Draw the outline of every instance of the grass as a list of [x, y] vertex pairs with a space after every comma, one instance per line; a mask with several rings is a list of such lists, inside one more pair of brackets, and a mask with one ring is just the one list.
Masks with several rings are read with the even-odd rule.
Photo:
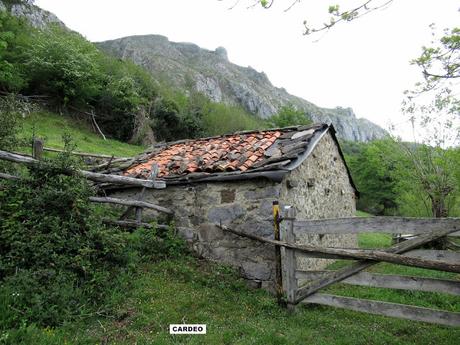
[[[82, 344], [299, 344], [452, 344], [457, 344], [460, 337], [460, 328], [446, 327], [320, 306], [302, 306], [293, 314], [278, 306], [273, 296], [264, 291], [248, 289], [235, 271], [228, 268], [190, 257], [184, 257], [146, 264], [137, 268], [137, 273], [126, 273], [121, 279], [127, 287], [122, 294], [119, 290], [113, 292], [106, 304], [114, 311], [107, 315], [99, 314], [88, 315], [79, 322], [71, 323], [52, 329], [25, 324], [18, 329], [10, 330], [0, 329], [0, 344], [33, 344], [39, 345]], [[80, 151], [126, 156], [140, 152], [144, 148], [111, 140], [105, 141], [86, 127], [66, 117], [43, 112], [35, 114], [25, 121], [23, 136], [30, 137], [33, 133], [46, 139], [46, 146], [62, 148], [61, 135], [64, 129], [73, 137]], [[460, 312], [460, 298], [442, 294], [359, 287], [353, 287], [343, 284], [337, 284], [324, 290], [334, 294], [403, 303]], [[372, 267], [369, 271], [379, 273], [427, 276], [441, 278], [459, 279], [459, 275], [381, 263]], [[205, 323], [209, 332], [205, 335], [169, 335], [170, 323]], [[383, 248], [391, 245], [391, 237], [383, 234], [360, 234], [359, 245], [364, 248]], [[344, 260], [333, 264], [332, 268], [337, 268], [350, 263]], [[358, 210], [357, 216], [371, 216]]]
[[[63, 144], [62, 135], [66, 133], [70, 135], [72, 139], [77, 146], [76, 150], [81, 152], [96, 153], [119, 156], [128, 157], [136, 155], [143, 151], [145, 147], [120, 142], [120, 141], [109, 139], [105, 140], [99, 135], [92, 131], [91, 128], [80, 121], [76, 121], [68, 116], [60, 115], [44, 111], [40, 111], [32, 114], [25, 119], [20, 137], [25, 138], [30, 138], [34, 135], [45, 140], [45, 146], [53, 148], [63, 148]], [[29, 148], [23, 148], [23, 152], [31, 150]]]
[[[235, 273], [227, 268], [192, 258], [188, 257], [149, 264], [142, 267], [136, 277], [132, 279], [131, 286], [126, 296], [115, 296], [119, 303], [114, 316], [110, 318], [94, 317], [83, 323], [66, 325], [57, 329], [41, 329], [31, 326], [1, 335], [13, 341], [4, 343], [63, 344], [343, 344], [457, 344], [460, 336], [460, 329], [432, 325], [319, 306], [301, 307], [295, 314], [290, 314], [284, 309], [279, 307], [272, 296], [261, 290], [256, 291], [248, 289]], [[169, 335], [169, 323], [207, 323], [208, 334], [204, 335]]]

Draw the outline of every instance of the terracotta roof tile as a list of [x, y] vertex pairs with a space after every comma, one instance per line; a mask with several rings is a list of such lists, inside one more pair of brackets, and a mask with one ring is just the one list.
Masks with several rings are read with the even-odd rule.
[[[158, 178], [172, 178], [190, 173], [205, 172], [212, 173], [217, 172], [246, 171], [254, 165], [258, 167], [271, 163], [276, 159], [265, 153], [272, 146], [287, 145], [290, 141], [289, 137], [301, 130], [294, 128], [270, 130], [255, 132], [244, 132], [213, 138], [190, 140], [167, 144], [163, 144], [152, 152], [147, 158], [124, 171], [124, 175], [134, 176], [140, 178], [149, 178], [152, 164], [156, 163], [159, 168]], [[313, 132], [321, 127], [315, 126]], [[311, 135], [304, 140], [309, 140]]]

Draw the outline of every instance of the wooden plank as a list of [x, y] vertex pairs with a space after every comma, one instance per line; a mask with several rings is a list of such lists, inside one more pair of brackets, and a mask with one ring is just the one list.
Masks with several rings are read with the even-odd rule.
[[[82, 170], [78, 170], [84, 177], [92, 181], [106, 183], [110, 183], [123, 185], [136, 186], [140, 186], [149, 188], [162, 189], [166, 187], [165, 181], [161, 180], [157, 180], [153, 181], [140, 179], [117, 175], [104, 174], [86, 171]], [[29, 165], [33, 165], [38, 164], [37, 160], [33, 158], [12, 153], [5, 151], [0, 150], [0, 159]]]
[[460, 218], [418, 218], [396, 217], [370, 217], [368, 218], [358, 217], [352, 218], [343, 218], [315, 220], [296, 220], [294, 224], [294, 233], [322, 234], [333, 234], [356, 233], [370, 232], [410, 234], [418, 234], [447, 229], [455, 229], [460, 230]]
[[[71, 154], [86, 157], [102, 158], [107, 159], [113, 158], [118, 159], [122, 159], [126, 160], [131, 158], [125, 157], [116, 157], [111, 155], [97, 154], [82, 152], [80, 152], [72, 151]], [[47, 147], [44, 147], [43, 150], [45, 151], [59, 153], [65, 152], [64, 150], [60, 149], [51, 148]]]
[[[302, 252], [318, 254], [335, 255], [339, 257], [357, 259], [361, 259], [386, 262], [408, 266], [431, 269], [449, 272], [460, 273], [460, 263], [454, 264], [438, 261], [413, 258], [392, 253], [388, 251], [351, 249], [328, 248], [313, 246], [292, 244], [280, 241], [268, 239], [266, 238], [232, 229], [222, 225], [214, 224], [224, 230], [235, 234], [241, 236], [282, 247], [295, 249]], [[451, 232], [456, 231], [456, 229], [451, 229], [447, 230], [441, 231], [434, 233], [443, 233], [442, 237]]]
[[[387, 288], [407, 290], [445, 293], [460, 296], [460, 281], [444, 279], [439, 279], [422, 277], [406, 276], [383, 274], [379, 274], [363, 272], [360, 272], [343, 280], [340, 282], [350, 285], [366, 286], [370, 287]], [[312, 280], [322, 279], [332, 272], [330, 271], [296, 271], [296, 275], [297, 279]]]
[[135, 207], [153, 209], [157, 211], [172, 215], [174, 214], [174, 211], [164, 207], [146, 202], [137, 200], [129, 200], [107, 197], [90, 197], [89, 200], [93, 202], [102, 203], [109, 203], [122, 205], [127, 206], [131, 206]]
[[[286, 289], [286, 295], [288, 304], [288, 308], [293, 309], [295, 301], [295, 292], [297, 289], [297, 279], [295, 274], [296, 268], [296, 264], [295, 249], [285, 248], [285, 253], [283, 262], [284, 266], [284, 270], [283, 271], [285, 275], [283, 279]], [[282, 236], [281, 239], [285, 242], [290, 243], [294, 243], [295, 241], [293, 230], [293, 222], [295, 218], [296, 213], [294, 207], [290, 207], [285, 209], [285, 213], [281, 225], [282, 230], [281, 232]]]
[[406, 256], [425, 259], [432, 260], [437, 260], [445, 262], [454, 263], [452, 264], [460, 263], [460, 252], [451, 251], [447, 250], [435, 250], [421, 249], [417, 249], [409, 252], [405, 254]]
[[460, 326], [460, 313], [450, 312], [421, 307], [371, 300], [362, 299], [317, 293], [306, 298], [303, 303], [312, 303], [336, 307], [351, 310], [373, 314], [387, 316], [416, 321], [420, 321], [449, 326]]
[[[296, 291], [296, 303], [300, 302], [301, 300], [323, 288], [345, 279], [365, 269], [378, 263], [377, 261], [361, 260], [350, 266], [332, 272], [325, 277], [312, 282]], [[385, 250], [386, 252], [393, 253], [404, 253], [421, 246], [422, 245], [438, 239], [447, 235], [453, 230], [443, 230], [419, 236], [413, 239], [399, 243]]]

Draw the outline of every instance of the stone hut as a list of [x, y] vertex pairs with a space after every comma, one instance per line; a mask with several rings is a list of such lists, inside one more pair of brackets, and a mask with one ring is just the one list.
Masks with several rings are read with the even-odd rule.
[[[239, 230], [273, 239], [272, 202], [279, 199], [280, 205], [291, 205], [296, 208], [298, 218], [311, 219], [350, 217], [355, 216], [355, 204], [357, 193], [336, 137], [333, 126], [324, 124], [255, 131], [247, 131], [216, 137], [157, 144], [141, 156], [137, 163], [123, 170], [123, 175], [148, 179], [153, 165], [159, 167], [158, 178], [165, 179], [167, 188], [158, 190], [147, 190], [143, 200], [174, 209], [175, 213], [174, 219], [179, 231], [197, 254], [205, 258], [237, 267], [242, 276], [252, 281], [254, 285], [271, 289], [274, 279], [274, 246], [259, 243], [224, 232], [214, 225], [220, 223]], [[356, 247], [356, 238], [351, 235], [306, 235], [297, 237], [297, 243], [320, 244], [325, 246]], [[304, 269], [324, 268], [326, 260], [303, 257], [298, 260], [298, 265]], [[136, 198], [139, 188], [112, 191], [119, 197]]]

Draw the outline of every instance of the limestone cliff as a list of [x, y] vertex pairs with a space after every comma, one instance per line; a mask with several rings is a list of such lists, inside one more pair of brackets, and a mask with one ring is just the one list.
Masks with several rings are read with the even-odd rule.
[[33, 26], [37, 28], [42, 29], [51, 24], [57, 24], [63, 27], [65, 27], [64, 23], [55, 15], [38, 7], [38, 6], [33, 5], [31, 1], [23, 1], [23, 3], [9, 4], [1, 0], [0, 1], [0, 11], [8, 10], [12, 15], [20, 17], [25, 17], [29, 23]]
[[[347, 140], [360, 141], [367, 141], [384, 137], [388, 133], [380, 127], [365, 119], [357, 119], [351, 108], [340, 108], [328, 109], [319, 107], [308, 101], [290, 94], [284, 89], [273, 86], [265, 73], [257, 71], [253, 68], [239, 66], [229, 62], [225, 48], [219, 47], [214, 51], [207, 50], [191, 43], [182, 43], [170, 42], [166, 37], [158, 35], [148, 35], [144, 36], [132, 36], [104, 42], [96, 43], [100, 48], [118, 57], [131, 60], [151, 72], [155, 79], [164, 80], [173, 86], [185, 90], [195, 89], [207, 95], [212, 101], [240, 105], [251, 113], [266, 119], [274, 114], [284, 105], [291, 105], [300, 110], [304, 111], [313, 121], [332, 123], [335, 127], [340, 137]], [[6, 10], [14, 15], [24, 17], [35, 27], [42, 29], [51, 24], [65, 25], [57, 16], [26, 1], [21, 3], [13, 4], [0, 0], [0, 11]]]
[[176, 87], [186, 90], [194, 89], [202, 92], [214, 101], [243, 106], [249, 112], [263, 118], [267, 118], [274, 114], [284, 105], [291, 105], [303, 111], [315, 121], [333, 123], [337, 130], [340, 137], [347, 140], [360, 141], [367, 141], [384, 137], [387, 133], [382, 128], [365, 119], [357, 119], [351, 108], [339, 108], [331, 109], [321, 108], [299, 97], [291, 95], [284, 89], [273, 86], [265, 73], [257, 71], [251, 67], [244, 67], [231, 63], [228, 59], [226, 49], [220, 46], [214, 51], [203, 49], [192, 43], [183, 43], [171, 42], [166, 37], [158, 35], [147, 35], [143, 36], [133, 36], [97, 43], [99, 47], [107, 52], [123, 59], [128, 59], [150, 71], [157, 78], [162, 79]]

